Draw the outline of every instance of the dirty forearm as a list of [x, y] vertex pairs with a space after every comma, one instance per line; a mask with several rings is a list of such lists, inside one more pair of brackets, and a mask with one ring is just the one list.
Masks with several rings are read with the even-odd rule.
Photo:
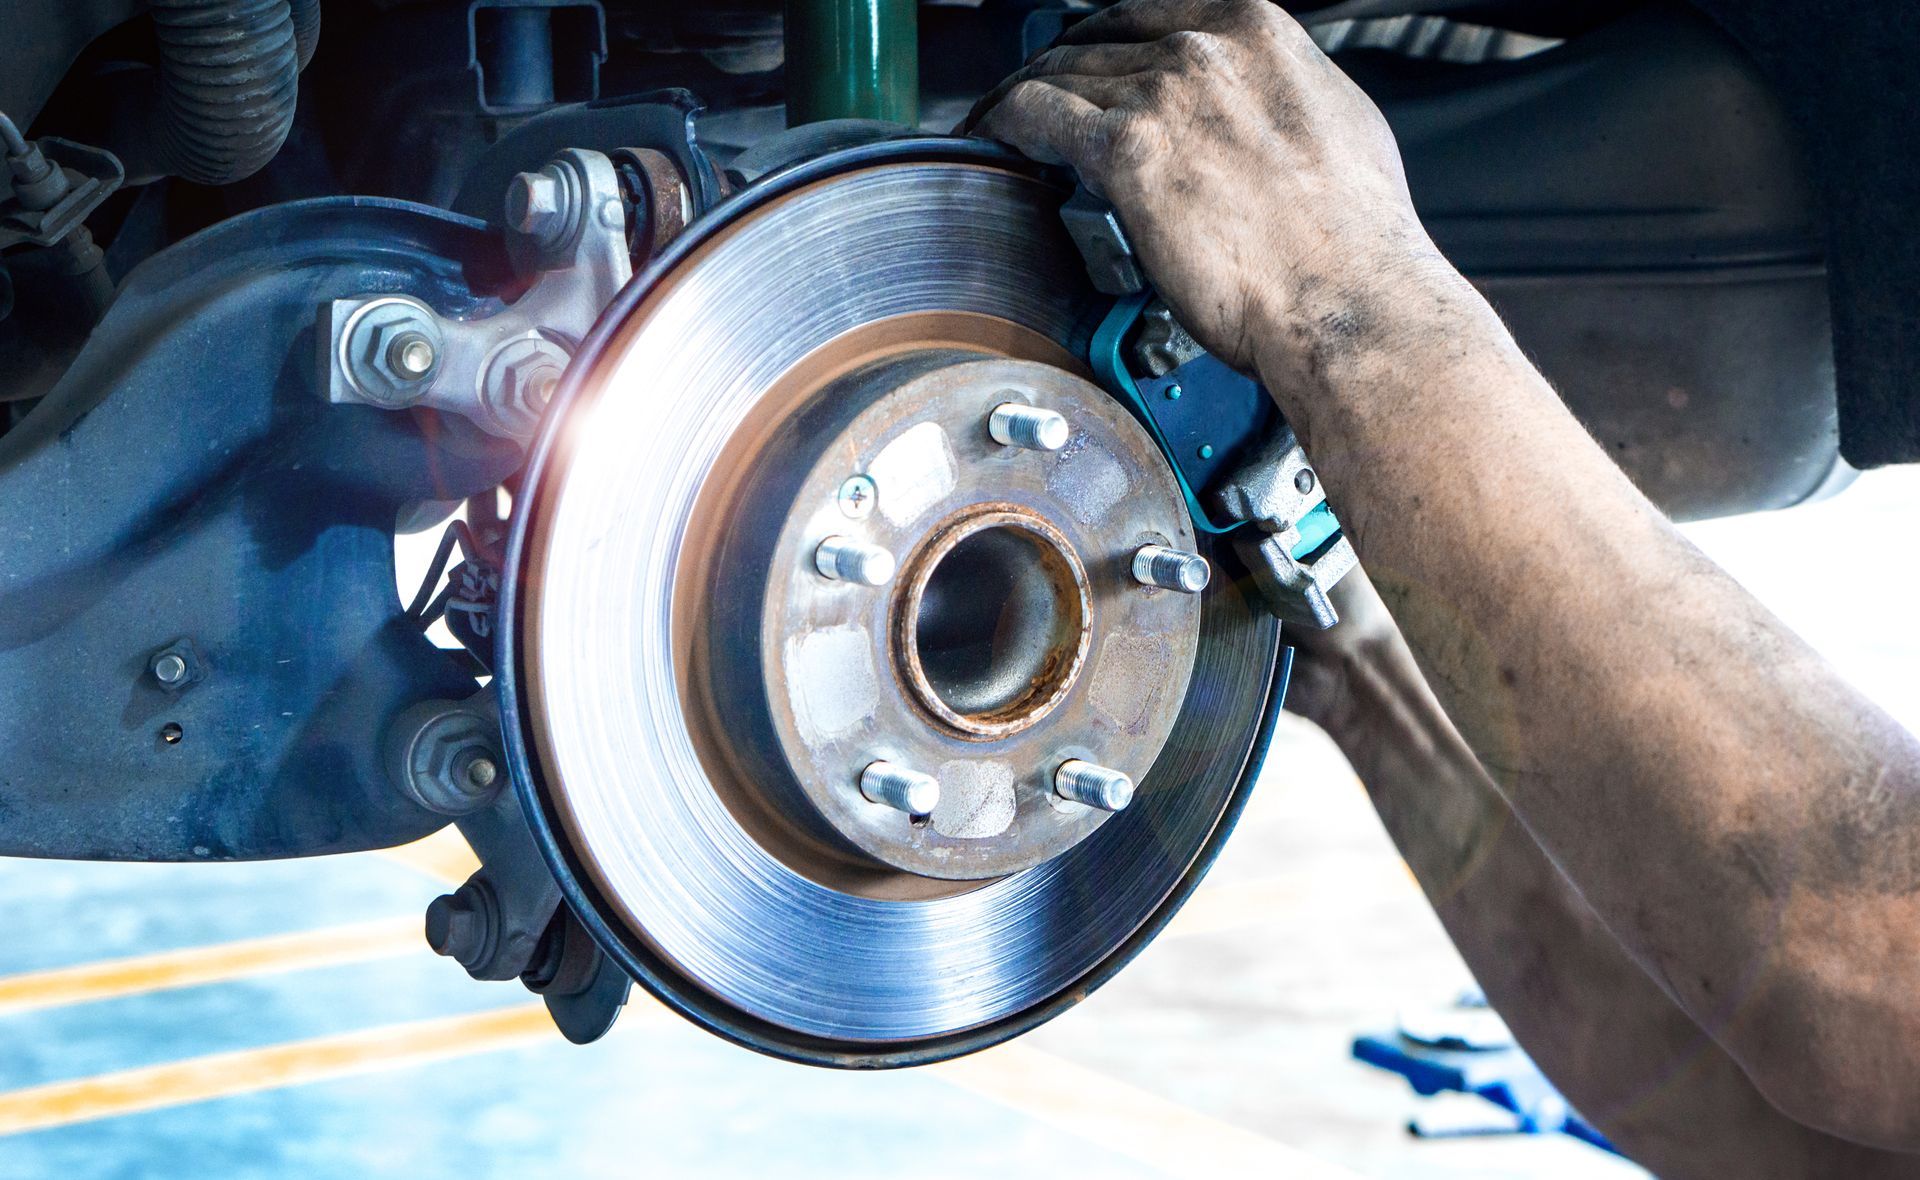
[[1385, 825], [1470, 968], [1522, 1045], [1582, 1113], [1638, 1161], [1667, 1177], [1852, 1175], [1896, 1175], [1909, 1163], [1813, 1131], [1774, 1111], [1740, 1069], [1631, 960], [1522, 827], [1439, 706], [1403, 644], [1378, 641], [1346, 656], [1346, 704], [1331, 716], [1308, 715], [1328, 728], [1359, 774]]
[[[1813, 986], [1808, 967], [1843, 945], [1850, 957], [1842, 988], [1911, 987], [1903, 971], [1920, 953], [1913, 742], [1671, 529], [1575, 422], [1478, 297], [1458, 282], [1414, 286], [1401, 313], [1358, 297], [1343, 317], [1318, 313], [1307, 328], [1275, 329], [1275, 362], [1260, 371], [1298, 427], [1357, 548], [1441, 702], [1514, 810], [1624, 945], [1696, 1020], [1736, 1050], [1769, 1003], [1795, 1004]], [[1898, 1025], [1881, 1029], [1883, 1044], [1846, 1044], [1842, 1051], [1870, 1074], [1886, 1073], [1919, 1029]]]

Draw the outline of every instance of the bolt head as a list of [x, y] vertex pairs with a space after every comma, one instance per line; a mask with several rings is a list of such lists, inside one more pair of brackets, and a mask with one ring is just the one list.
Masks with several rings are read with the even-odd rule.
[[509, 182], [505, 205], [507, 224], [519, 232], [540, 239], [551, 237], [563, 222], [563, 195], [559, 178], [546, 171], [534, 173], [519, 173]]
[[437, 954], [453, 958], [464, 965], [476, 963], [484, 952], [487, 939], [486, 915], [482, 913], [470, 886], [463, 886], [456, 893], [435, 898], [429, 905], [425, 915], [424, 932], [429, 947]]
[[1309, 493], [1315, 488], [1316, 478], [1313, 471], [1308, 468], [1301, 468], [1294, 477], [1294, 482], [1297, 492], [1304, 495]]
[[176, 653], [164, 653], [154, 660], [152, 670], [155, 678], [163, 684], [171, 685], [179, 683], [187, 675], [188, 667], [185, 659]]

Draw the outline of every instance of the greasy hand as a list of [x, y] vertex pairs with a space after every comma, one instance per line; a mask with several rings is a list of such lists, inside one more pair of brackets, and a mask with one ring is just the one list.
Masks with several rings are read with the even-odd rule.
[[1413, 212], [1395, 142], [1377, 108], [1322, 54], [1295, 20], [1267, 0], [1129, 0], [1085, 19], [979, 103], [964, 128], [1006, 141], [1037, 160], [1072, 165], [1087, 186], [1114, 204], [1147, 273], [1184, 326], [1216, 356], [1274, 382], [1318, 385], [1331, 352], [1353, 349], [1408, 290], [1408, 282], [1451, 277]]

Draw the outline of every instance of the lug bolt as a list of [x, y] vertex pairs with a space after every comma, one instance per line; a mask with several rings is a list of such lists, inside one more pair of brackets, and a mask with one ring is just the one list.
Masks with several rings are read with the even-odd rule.
[[885, 585], [895, 575], [896, 563], [892, 554], [884, 548], [836, 534], [822, 541], [815, 553], [815, 565], [819, 572], [829, 579], [852, 582], [875, 587]]
[[1060, 450], [1069, 441], [1070, 429], [1066, 419], [1056, 412], [1016, 402], [1007, 402], [994, 407], [989, 418], [989, 433], [994, 440], [1003, 445], [1048, 452]]
[[1187, 593], [1196, 593], [1206, 588], [1210, 580], [1210, 565], [1203, 556], [1156, 545], [1145, 545], [1134, 553], [1131, 565], [1133, 577], [1142, 584]]
[[862, 794], [870, 801], [888, 806], [912, 816], [930, 815], [938, 803], [940, 788], [937, 780], [928, 775], [884, 761], [875, 761], [862, 770], [859, 783]]
[[405, 332], [395, 337], [388, 348], [388, 362], [396, 372], [408, 378], [417, 379], [425, 376], [433, 370], [437, 360], [436, 350], [431, 340], [420, 332]]
[[1054, 774], [1054, 790], [1063, 798], [1105, 811], [1117, 812], [1128, 806], [1134, 794], [1134, 783], [1125, 773], [1078, 759], [1062, 762]]

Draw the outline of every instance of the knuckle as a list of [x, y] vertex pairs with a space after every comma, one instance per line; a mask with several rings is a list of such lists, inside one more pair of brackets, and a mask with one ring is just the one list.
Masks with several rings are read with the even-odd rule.
[[1212, 59], [1216, 50], [1214, 39], [1210, 34], [1197, 30], [1188, 29], [1174, 32], [1165, 39], [1165, 46], [1176, 61], [1183, 65], [1204, 66]]
[[1002, 100], [1001, 105], [1015, 108], [1030, 107], [1043, 99], [1047, 84], [1036, 78], [1025, 78], [1009, 88]]
[[1152, 117], [1139, 111], [1116, 109], [1106, 113], [1101, 120], [1101, 136], [1105, 153], [1115, 168], [1131, 170], [1141, 167], [1150, 160], [1159, 137]]

